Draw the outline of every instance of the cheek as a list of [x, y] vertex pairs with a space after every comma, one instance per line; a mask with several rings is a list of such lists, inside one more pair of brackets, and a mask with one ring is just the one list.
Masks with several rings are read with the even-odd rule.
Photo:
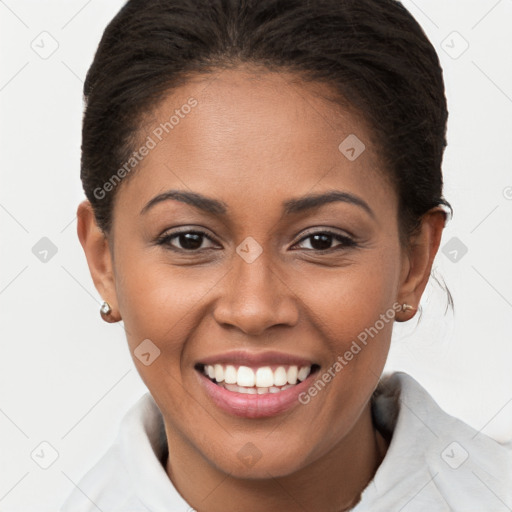
[[[395, 315], [394, 304], [399, 272], [397, 247], [390, 246], [382, 249], [369, 251], [352, 265], [329, 274], [319, 272], [309, 281], [309, 286], [304, 281], [302, 293], [312, 313], [310, 317], [314, 319], [316, 330], [322, 333], [329, 350], [329, 358], [325, 361], [318, 379], [317, 387], [311, 390], [312, 395], [323, 394], [318, 404], [324, 399], [333, 405], [317, 411], [319, 424], [337, 424], [346, 428], [359, 414], [361, 405], [367, 402], [382, 372], [389, 351]], [[335, 404], [346, 404], [342, 409]], [[315, 401], [316, 397], [308, 396], [311, 400]], [[340, 432], [332, 432], [333, 437]]]
[[[381, 315], [387, 312], [391, 317], [399, 278], [399, 254], [396, 247], [391, 246], [368, 251], [359, 258], [354, 258], [353, 263], [347, 267], [334, 269], [330, 272], [320, 269], [312, 270], [297, 281], [293, 290], [303, 299], [313, 317], [317, 319], [319, 328], [325, 331], [329, 339], [347, 342], [349, 339], [353, 339], [366, 328], [372, 326]], [[390, 329], [382, 328], [383, 334], [390, 334]]]
[[151, 339], [159, 348], [164, 356], [172, 356], [171, 365], [180, 364], [181, 352], [187, 348], [186, 341], [191, 332], [193, 332], [205, 311], [208, 294], [219, 280], [216, 272], [197, 269], [173, 266], [167, 263], [162, 258], [142, 252], [137, 257], [132, 253], [132, 257], [120, 257], [116, 264], [116, 273], [122, 277], [116, 286], [120, 310], [127, 333], [128, 342], [132, 351], [145, 339]]
[[371, 380], [372, 374], [379, 375], [387, 357], [394, 321], [394, 310], [390, 301], [391, 286], [384, 280], [378, 280], [368, 272], [360, 274], [356, 272], [350, 275], [315, 281], [315, 287], [307, 292], [308, 317], [313, 322], [315, 330], [320, 333], [328, 350], [329, 358], [323, 361], [325, 370], [329, 369], [338, 376], [335, 381], [348, 379], [338, 390], [352, 390], [359, 387], [357, 380]]
[[[326, 436], [333, 442], [357, 420], [363, 405], [367, 403], [380, 377], [388, 355], [394, 321], [395, 310], [393, 306], [397, 272], [396, 263], [389, 266], [382, 265], [383, 260], [377, 258], [379, 263], [358, 266], [336, 272], [331, 276], [318, 277], [314, 282], [315, 286], [303, 291], [307, 299], [316, 331], [321, 332], [328, 348], [329, 358], [325, 359], [318, 377], [303, 398], [316, 409], [314, 424], [320, 425], [339, 425]], [[330, 403], [331, 407], [320, 407], [323, 401]]]

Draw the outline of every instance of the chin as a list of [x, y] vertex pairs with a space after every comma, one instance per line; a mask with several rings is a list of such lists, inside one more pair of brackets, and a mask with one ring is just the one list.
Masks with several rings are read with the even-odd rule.
[[299, 456], [301, 451], [301, 447], [292, 445], [287, 445], [285, 450], [279, 450], [275, 447], [268, 446], [261, 449], [257, 448], [255, 443], [249, 441], [239, 450], [231, 451], [227, 454], [224, 450], [217, 460], [211, 460], [211, 463], [221, 471], [229, 475], [234, 478], [245, 479], [265, 479], [279, 477], [284, 477], [293, 474], [307, 466], [308, 462], [304, 458]]

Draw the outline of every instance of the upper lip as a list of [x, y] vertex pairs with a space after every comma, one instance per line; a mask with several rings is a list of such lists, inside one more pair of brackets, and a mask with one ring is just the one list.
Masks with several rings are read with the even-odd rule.
[[196, 363], [199, 364], [207, 365], [222, 364], [226, 364], [250, 366], [261, 366], [281, 364], [285, 365], [312, 366], [315, 362], [305, 357], [274, 351], [253, 352], [241, 350], [235, 350], [203, 358]]

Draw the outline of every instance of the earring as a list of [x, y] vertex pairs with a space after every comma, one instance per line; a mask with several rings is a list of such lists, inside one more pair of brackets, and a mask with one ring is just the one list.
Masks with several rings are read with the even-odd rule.
[[105, 301], [103, 301], [101, 306], [100, 309], [100, 313], [103, 315], [109, 315], [112, 311], [112, 309], [109, 303]]
[[108, 323], [115, 323], [119, 321], [120, 319], [119, 315], [114, 316], [112, 313], [113, 311], [111, 306], [107, 301], [103, 301], [100, 308], [100, 313], [103, 320]]
[[416, 308], [409, 304], [405, 303], [403, 304], [402, 305], [402, 312], [408, 311], [411, 310], [416, 310]]

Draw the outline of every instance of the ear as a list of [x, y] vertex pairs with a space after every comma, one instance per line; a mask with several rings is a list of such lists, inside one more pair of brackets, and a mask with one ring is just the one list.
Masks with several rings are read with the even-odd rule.
[[422, 218], [421, 226], [417, 233], [410, 239], [410, 247], [404, 253], [402, 272], [398, 294], [400, 304], [406, 303], [413, 306], [414, 310], [400, 313], [400, 316], [395, 319], [398, 321], [405, 321], [414, 316], [430, 276], [434, 259], [438, 251], [446, 221], [446, 212], [440, 207], [436, 207], [428, 211]]
[[104, 233], [97, 225], [91, 203], [87, 200], [80, 203], [77, 210], [77, 234], [84, 251], [92, 278], [95, 286], [100, 295], [110, 304], [112, 311], [107, 317], [102, 317], [109, 322], [115, 322], [121, 320], [116, 292], [112, 261], [111, 249], [109, 245], [107, 236]]

